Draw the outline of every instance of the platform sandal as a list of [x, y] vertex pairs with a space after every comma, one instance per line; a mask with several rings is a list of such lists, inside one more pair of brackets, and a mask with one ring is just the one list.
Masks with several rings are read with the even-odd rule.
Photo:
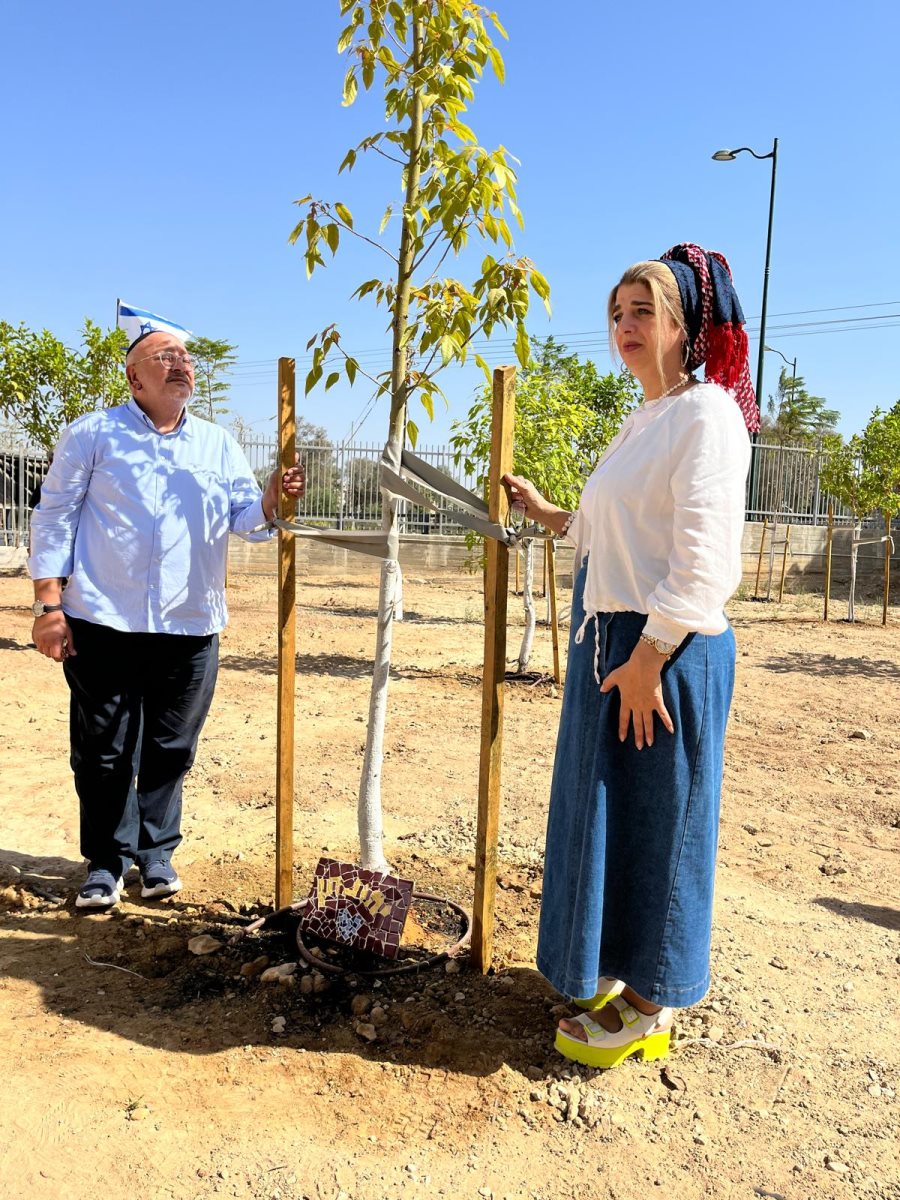
[[560, 1029], [556, 1030], [555, 1049], [566, 1058], [589, 1067], [607, 1069], [618, 1065], [630, 1056], [635, 1055], [646, 1061], [665, 1058], [668, 1054], [671, 1039], [672, 1009], [664, 1008], [653, 1014], [643, 1014], [616, 996], [612, 1001], [622, 1019], [622, 1028], [614, 1033], [607, 1031], [586, 1012], [572, 1019], [574, 1023], [581, 1024], [587, 1035], [586, 1043]]

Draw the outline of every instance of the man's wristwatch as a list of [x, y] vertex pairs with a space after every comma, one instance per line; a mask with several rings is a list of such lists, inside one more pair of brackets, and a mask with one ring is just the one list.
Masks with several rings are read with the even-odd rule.
[[652, 646], [657, 652], [667, 659], [675, 652], [678, 647], [678, 643], [669, 643], [653, 636], [642, 633], [640, 636], [640, 640], [645, 642]]
[[35, 618], [38, 618], [49, 612], [62, 611], [64, 605], [60, 604], [46, 604], [39, 600], [35, 600], [31, 607], [32, 612]]

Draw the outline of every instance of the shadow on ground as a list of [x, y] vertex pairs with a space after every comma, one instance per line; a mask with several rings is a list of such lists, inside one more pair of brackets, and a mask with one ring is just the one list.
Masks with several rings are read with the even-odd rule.
[[838, 899], [833, 897], [817, 897], [814, 903], [838, 915], [866, 921], [890, 930], [900, 931], [900, 910], [886, 906], [876, 905]]
[[[297, 654], [295, 660], [297, 673], [303, 675], [324, 675], [343, 678], [370, 679], [373, 670], [371, 657], [336, 653]], [[392, 664], [390, 673], [392, 679], [443, 679], [460, 683], [481, 685], [481, 677], [474, 674], [453, 670], [446, 665], [438, 669], [420, 668], [407, 664], [400, 665]], [[273, 656], [257, 655], [232, 655], [223, 653], [219, 665], [224, 670], [254, 671], [263, 674], [276, 674], [278, 667], [277, 658]]]
[[760, 664], [765, 669], [777, 673], [819, 673], [836, 677], [876, 678], [881, 679], [900, 679], [900, 665], [890, 660], [861, 657], [840, 657], [828, 654], [816, 654], [799, 651], [780, 655]]
[[[238, 1046], [270, 1045], [323, 1054], [354, 1055], [365, 1061], [443, 1068], [479, 1077], [490, 1075], [505, 1063], [521, 1072], [550, 1072], [558, 1065], [550, 1035], [557, 996], [535, 970], [519, 965], [499, 975], [482, 976], [462, 960], [459, 971], [446, 972], [446, 964], [376, 982], [361, 976], [337, 979], [319, 994], [303, 994], [299, 983], [305, 964], [287, 987], [240, 975], [242, 966], [265, 956], [274, 964], [298, 959], [291, 929], [271, 928], [230, 941], [251, 919], [211, 894], [191, 904], [180, 896], [156, 903], [134, 899], [137, 879], [120, 907], [108, 913], [79, 914], [71, 899], [84, 866], [60, 857], [41, 859], [0, 850], [0, 872], [7, 883], [0, 894], [0, 969], [8, 989], [18, 979], [39, 990], [34, 1002], [57, 1016], [144, 1045], [191, 1055], [207, 1055]], [[447, 864], [436, 863], [419, 873], [418, 886], [448, 893]], [[190, 937], [207, 932], [223, 944], [214, 954], [198, 958], [187, 949]], [[535, 905], [525, 889], [511, 899], [512, 925], [535, 916], [522, 910]], [[363, 995], [371, 1002], [366, 1014], [357, 1017], [350, 1006]], [[47, 901], [32, 885], [48, 893], [68, 893], [66, 900]], [[357, 1030], [361, 1022], [376, 1029], [373, 1041]], [[284, 1033], [271, 1031], [274, 1017], [285, 1017]], [[503, 937], [503, 919], [498, 922], [498, 939]], [[468, 905], [470, 896], [452, 897]]]

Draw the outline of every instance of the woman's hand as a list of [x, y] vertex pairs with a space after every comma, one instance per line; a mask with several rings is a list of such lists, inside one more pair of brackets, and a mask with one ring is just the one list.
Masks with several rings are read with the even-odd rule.
[[652, 747], [654, 739], [654, 713], [658, 714], [663, 725], [670, 733], [674, 733], [674, 725], [664, 703], [661, 682], [661, 671], [666, 659], [645, 642], [639, 641], [628, 662], [607, 674], [601, 685], [601, 692], [606, 693], [617, 687], [620, 693], [619, 738], [623, 743], [628, 735], [629, 726], [633, 724], [636, 748], [640, 750], [645, 744]]
[[524, 477], [509, 473], [504, 475], [502, 481], [506, 489], [511, 503], [520, 499], [524, 504], [526, 518], [543, 525], [554, 533], [560, 533], [569, 514], [567, 510], [561, 509], [545, 499], [529, 480]]

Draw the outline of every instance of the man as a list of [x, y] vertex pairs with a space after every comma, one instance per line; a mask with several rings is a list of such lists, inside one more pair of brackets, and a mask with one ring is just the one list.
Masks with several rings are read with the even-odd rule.
[[[88, 875], [75, 900], [80, 909], [109, 909], [118, 902], [125, 872], [133, 861], [140, 870], [143, 898], [170, 896], [183, 886], [170, 860], [181, 839], [182, 782], [194, 759], [198, 738], [213, 696], [218, 664], [218, 635], [227, 620], [224, 583], [229, 529], [249, 541], [269, 539], [278, 501], [279, 472], [273, 472], [263, 495], [239, 446], [224, 429], [187, 413], [194, 382], [193, 364], [182, 342], [170, 332], [143, 333], [128, 349], [125, 369], [133, 397], [124, 405], [87, 414], [64, 430], [33, 517], [29, 566], [35, 594], [33, 639], [38, 650], [62, 665], [70, 690], [71, 762], [80, 803], [81, 850], [88, 863]], [[282, 484], [289, 497], [304, 495], [303, 467], [295, 466], [283, 474]]]

